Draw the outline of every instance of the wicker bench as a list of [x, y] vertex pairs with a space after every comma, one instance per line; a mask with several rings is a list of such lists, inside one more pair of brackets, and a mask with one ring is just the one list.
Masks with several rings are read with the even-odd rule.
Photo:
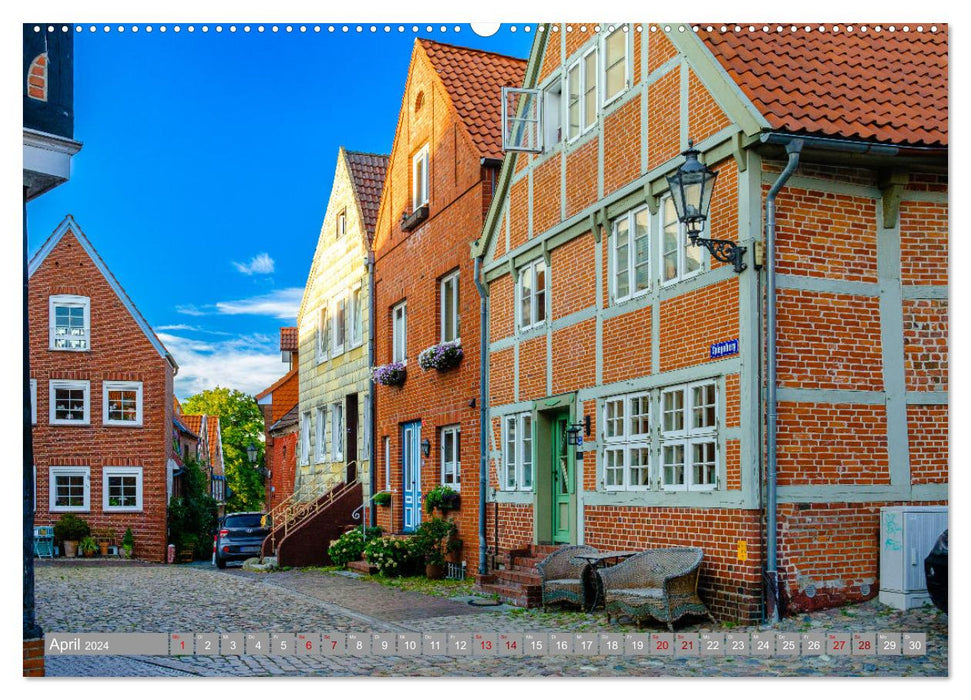
[[581, 606], [585, 605], [586, 591], [584, 583], [584, 572], [587, 566], [585, 562], [572, 560], [579, 554], [596, 554], [599, 550], [585, 545], [571, 545], [561, 547], [536, 564], [541, 580], [542, 605], [544, 609], [551, 602], [564, 601]]
[[703, 556], [701, 548], [676, 548], [648, 550], [611, 567], [599, 571], [604, 590], [607, 619], [628, 616], [637, 621], [639, 628], [644, 618], [652, 618], [667, 624], [669, 630], [673, 632], [673, 622], [686, 615], [706, 615], [715, 623], [714, 618], [697, 594], [698, 577]]

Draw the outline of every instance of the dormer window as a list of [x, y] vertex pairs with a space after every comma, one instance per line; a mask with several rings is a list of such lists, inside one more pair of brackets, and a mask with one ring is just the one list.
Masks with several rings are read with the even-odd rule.
[[416, 210], [423, 206], [427, 205], [429, 201], [429, 149], [427, 143], [413, 156], [412, 173], [412, 211]]
[[86, 297], [73, 295], [51, 295], [49, 299], [49, 316], [50, 320], [49, 349], [54, 350], [85, 351], [90, 350], [90, 299]]

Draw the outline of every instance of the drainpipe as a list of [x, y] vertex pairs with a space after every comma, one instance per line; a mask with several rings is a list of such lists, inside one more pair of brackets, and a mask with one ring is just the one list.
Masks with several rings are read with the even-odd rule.
[[368, 452], [369, 464], [369, 475], [371, 495], [369, 506], [369, 525], [373, 528], [376, 524], [376, 506], [372, 498], [376, 492], [376, 407], [375, 384], [372, 369], [375, 363], [375, 345], [374, 341], [375, 333], [375, 299], [374, 276], [374, 255], [372, 250], [368, 250], [365, 262], [368, 275], [368, 356], [369, 390], [368, 396], [369, 410], [369, 448]]
[[802, 139], [792, 139], [785, 144], [789, 162], [769, 191], [766, 200], [766, 262], [767, 284], [767, 502], [766, 572], [769, 588], [767, 592], [770, 621], [774, 623], [779, 621], [778, 604], [779, 600], [777, 564], [777, 383], [776, 375], [777, 365], [776, 337], [777, 333], [776, 298], [775, 239], [776, 215], [776, 196], [797, 168], [803, 144]]
[[480, 298], [480, 325], [479, 430], [480, 457], [479, 472], [478, 536], [479, 546], [479, 573], [483, 575], [487, 573], [486, 559], [487, 553], [486, 534], [486, 491], [488, 487], [488, 460], [487, 437], [488, 433], [487, 398], [487, 382], [488, 338], [487, 334], [488, 306], [487, 291], [480, 278], [482, 259], [480, 255], [474, 258], [474, 279]]

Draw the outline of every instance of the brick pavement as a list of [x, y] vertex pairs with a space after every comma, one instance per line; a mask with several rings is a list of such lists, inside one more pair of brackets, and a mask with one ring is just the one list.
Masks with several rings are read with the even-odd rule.
[[[198, 566], [100, 567], [44, 566], [37, 570], [37, 608], [39, 621], [46, 631], [96, 632], [101, 631], [219, 632], [224, 631], [441, 631], [628, 632], [637, 628], [615, 624], [607, 625], [602, 615], [591, 616], [566, 611], [545, 613], [537, 610], [475, 608], [460, 602], [405, 591], [309, 569], [258, 575], [231, 569], [222, 572]], [[542, 676], [695, 677], [746, 676], [942, 676], [948, 674], [947, 616], [928, 608], [899, 613], [871, 601], [862, 605], [787, 618], [776, 629], [780, 631], [910, 631], [927, 633], [929, 654], [921, 657], [806, 657], [761, 659], [753, 657], [718, 658], [588, 657], [459, 658], [439, 656], [401, 657], [226, 656], [208, 657], [48, 657], [47, 672], [50, 676], [456, 676], [519, 677]], [[679, 626], [679, 631], [712, 630], [708, 622]], [[736, 627], [719, 631], [753, 631], [757, 628]], [[644, 631], [666, 631], [660, 626]]]

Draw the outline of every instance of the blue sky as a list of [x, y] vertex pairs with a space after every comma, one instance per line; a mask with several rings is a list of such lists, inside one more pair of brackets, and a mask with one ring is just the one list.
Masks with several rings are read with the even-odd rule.
[[70, 212], [181, 366], [175, 391], [180, 398], [217, 384], [255, 393], [284, 373], [278, 349], [278, 327], [293, 324], [330, 192], [338, 148], [387, 153], [391, 147], [412, 47], [416, 35], [527, 58], [533, 34], [503, 26], [493, 37], [478, 37], [467, 24], [443, 33], [441, 27], [385, 31], [343, 32], [285, 30], [243, 33], [242, 28], [187, 32], [132, 31], [88, 32], [75, 34], [75, 135], [85, 146], [74, 159], [71, 181], [28, 205], [30, 255]]

